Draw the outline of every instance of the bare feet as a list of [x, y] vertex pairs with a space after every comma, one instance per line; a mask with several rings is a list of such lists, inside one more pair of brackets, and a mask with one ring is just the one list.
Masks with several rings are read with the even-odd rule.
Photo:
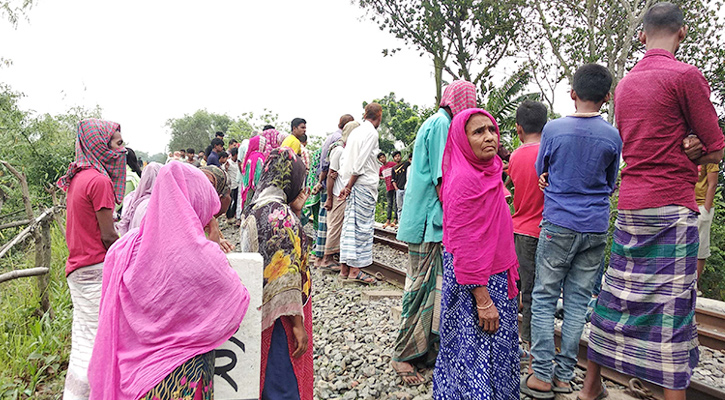
[[396, 372], [398, 376], [400, 376], [404, 383], [410, 386], [418, 385], [424, 382], [425, 380], [415, 368], [414, 366], [409, 363], [405, 362], [401, 362], [391, 361], [391, 365]]

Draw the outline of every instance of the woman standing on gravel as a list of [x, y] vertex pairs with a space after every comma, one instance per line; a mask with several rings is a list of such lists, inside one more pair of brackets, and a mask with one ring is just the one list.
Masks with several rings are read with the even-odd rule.
[[443, 179], [441, 192], [443, 208], [444, 275], [440, 335], [440, 349], [435, 368], [433, 390], [435, 399], [459, 399], [466, 398], [508, 400], [519, 399], [519, 369], [516, 285], [518, 264], [514, 248], [512, 219], [504, 195], [503, 183], [501, 179], [502, 161], [497, 155], [499, 140], [499, 129], [493, 117], [483, 109], [468, 109], [457, 114], [452, 121], [443, 158]]
[[289, 148], [274, 149], [265, 162], [256, 192], [243, 218], [241, 229], [241, 251], [260, 253], [264, 259], [262, 322], [261, 399], [289, 399], [312, 400], [313, 393], [312, 312], [310, 298], [311, 284], [308, 266], [309, 243], [298, 218], [309, 194], [303, 187], [307, 169], [301, 159]]

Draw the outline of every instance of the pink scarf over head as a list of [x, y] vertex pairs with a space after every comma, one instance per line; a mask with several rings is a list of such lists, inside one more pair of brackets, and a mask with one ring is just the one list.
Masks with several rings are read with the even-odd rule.
[[261, 136], [265, 139], [261, 142], [259, 151], [263, 153], [265, 158], [268, 157], [272, 150], [278, 148], [281, 144], [285, 136], [276, 130], [274, 129], [270, 129], [263, 131]]
[[476, 88], [474, 84], [470, 82], [461, 80], [456, 80], [446, 87], [442, 96], [440, 104], [441, 107], [450, 107], [453, 117], [465, 109], [476, 108]]
[[128, 195], [123, 207], [121, 220], [116, 225], [116, 229], [119, 235], [122, 236], [127, 233], [139, 204], [150, 198], [154, 184], [156, 180], [158, 173], [163, 165], [152, 161], [143, 169], [141, 178], [138, 185], [135, 190]]
[[86, 119], [79, 122], [75, 144], [75, 160], [70, 163], [66, 174], [57, 181], [56, 185], [63, 190], [67, 191], [74, 176], [81, 170], [92, 168], [106, 176], [112, 181], [116, 203], [121, 204], [125, 195], [126, 173], [126, 152], [125, 148], [115, 151], [110, 149], [109, 142], [116, 131], [120, 131], [120, 125], [114, 122], [96, 119]]
[[454, 269], [457, 282], [462, 285], [487, 285], [490, 276], [508, 270], [508, 294], [510, 299], [517, 295], [518, 263], [514, 247], [513, 224], [508, 205], [505, 200], [504, 188], [501, 176], [503, 164], [498, 154], [488, 161], [479, 160], [472, 150], [467, 137], [465, 127], [471, 116], [480, 113], [491, 119], [500, 138], [499, 128], [494, 118], [487, 112], [481, 109], [469, 109], [462, 111], [453, 118], [444, 152], [442, 165], [443, 243], [447, 251], [453, 254]]
[[148, 205], [148, 211], [139, 229], [133, 229], [110, 248], [105, 258], [98, 330], [89, 369], [91, 399], [139, 399], [175, 369], [192, 357], [211, 351], [229, 339], [238, 328], [249, 306], [249, 295], [218, 245], [205, 237], [204, 228], [220, 207], [219, 195], [203, 172], [188, 164], [173, 162], [162, 167]]
[[263, 136], [259, 135], [249, 139], [248, 148], [242, 166], [242, 176], [249, 176], [249, 183], [243, 187], [240, 196], [241, 204], [238, 206], [243, 208], [247, 200], [248, 194], [250, 190], [255, 190], [256, 183], [254, 181], [257, 163], [261, 159], [263, 163], [266, 158], [260, 149], [266, 144], [266, 140]]

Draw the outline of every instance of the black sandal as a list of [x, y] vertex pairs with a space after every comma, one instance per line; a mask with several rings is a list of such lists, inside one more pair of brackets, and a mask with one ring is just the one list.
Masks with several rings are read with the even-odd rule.
[[357, 275], [355, 277], [349, 276], [348, 277], [349, 280], [366, 284], [370, 285], [376, 283], [377, 279], [371, 275], [368, 274], [362, 271], [359, 271]]

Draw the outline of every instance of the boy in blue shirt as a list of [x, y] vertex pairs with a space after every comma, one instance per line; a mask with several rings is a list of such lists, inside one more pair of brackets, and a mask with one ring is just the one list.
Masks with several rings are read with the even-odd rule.
[[[544, 184], [544, 211], [536, 257], [536, 275], [532, 299], [532, 317], [531, 324], [533, 372], [521, 380], [521, 392], [537, 399], [553, 399], [556, 393], [570, 393], [577, 357], [579, 341], [584, 327], [586, 310], [606, 242], [609, 220], [609, 196], [613, 190], [618, 174], [622, 142], [617, 130], [600, 116], [600, 107], [610, 99], [612, 76], [606, 68], [596, 64], [588, 64], [579, 68], [573, 76], [571, 96], [575, 103], [577, 113], [550, 122], [544, 127], [536, 165], [537, 174], [549, 182]], [[564, 306], [561, 351], [556, 355], [554, 340], [554, 315], [557, 301], [563, 291]]]

